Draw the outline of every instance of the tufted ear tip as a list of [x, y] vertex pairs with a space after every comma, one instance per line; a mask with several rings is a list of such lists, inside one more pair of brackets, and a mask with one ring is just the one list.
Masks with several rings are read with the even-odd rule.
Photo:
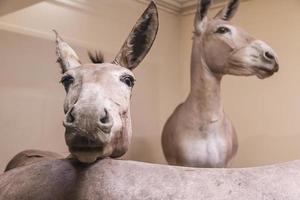
[[157, 13], [158, 16], [158, 9], [155, 1], [153, 0], [151, 0], [151, 1], [148, 6], [145, 12], [148, 12]]
[[214, 18], [217, 19], [227, 20], [228, 21], [232, 19], [236, 13], [238, 9], [240, 2], [240, 0], [229, 0], [228, 4], [227, 5], [224, 9], [220, 10]]
[[156, 37], [158, 30], [159, 25], [158, 12], [156, 4], [152, 0], [150, 3], [140, 18], [139, 18], [121, 49], [112, 63], [118, 64], [131, 70], [137, 67], [140, 62], [142, 61], [149, 51]]
[[59, 34], [55, 29], [53, 29], [51, 30], [55, 33], [56, 41], [58, 42], [62, 42], [63, 40]]
[[149, 3], [149, 7], [152, 7], [157, 8], [157, 6], [155, 0], [151, 0], [150, 5]]
[[196, 13], [194, 21], [194, 24], [195, 32], [200, 34], [201, 33], [205, 30], [206, 27], [207, 17], [208, 10], [212, 3], [212, 0], [198, 0]]
[[58, 36], [58, 32], [54, 29], [51, 30], [55, 33], [56, 37]]
[[56, 38], [56, 53], [58, 58], [57, 61], [59, 63], [63, 73], [69, 70], [69, 69], [77, 67], [81, 65], [81, 63], [78, 56], [74, 50], [66, 43], [58, 33], [57, 31], [53, 29], [54, 34], [55, 32]]

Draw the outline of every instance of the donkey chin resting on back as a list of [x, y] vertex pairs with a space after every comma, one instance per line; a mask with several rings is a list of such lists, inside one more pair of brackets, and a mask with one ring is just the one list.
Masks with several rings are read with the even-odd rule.
[[[112, 63], [104, 63], [102, 53], [94, 55], [89, 53], [90, 58], [94, 64], [88, 64], [82, 65], [75, 51], [60, 37], [55, 30], [56, 37], [58, 61], [61, 67], [63, 75], [61, 81], [67, 93], [64, 105], [65, 119], [63, 123], [66, 129], [65, 134], [66, 142], [73, 157], [84, 163], [91, 163], [101, 158], [110, 157], [114, 158], [119, 157], [126, 153], [130, 142], [132, 132], [131, 128], [130, 107], [130, 102], [131, 92], [135, 79], [131, 70], [137, 67], [147, 54], [155, 40], [159, 24], [157, 7], [152, 0], [148, 7], [139, 19], [121, 49]], [[9, 163], [5, 171], [47, 160], [55, 160], [63, 157], [55, 153], [38, 150], [29, 150], [18, 153]]]
[[72, 155], [81, 162], [87, 163], [91, 163], [100, 158], [109, 157], [115, 158], [123, 155], [127, 151], [131, 138], [130, 98], [135, 79], [131, 70], [135, 68], [143, 59], [150, 49], [155, 39], [158, 28], [158, 16], [157, 9], [153, 1], [151, 3], [138, 21], [115, 59], [112, 63], [103, 63], [102, 55], [90, 56], [91, 60], [96, 64], [88, 64], [82, 65], [73, 49], [57, 34], [57, 49], [58, 61], [61, 66], [63, 74], [61, 81], [67, 93], [64, 105], [65, 119], [64, 121], [66, 142]]
[[246, 76], [255, 75], [259, 78], [263, 79], [272, 75], [279, 70], [276, 53], [265, 43], [255, 39], [242, 29], [230, 23], [230, 20], [236, 12], [239, 2], [238, 0], [231, 0], [226, 7], [219, 12], [213, 19], [208, 19], [207, 15], [207, 11], [212, 2], [208, 0], [199, 1], [194, 24], [195, 31], [194, 34], [191, 61], [191, 90], [189, 95], [185, 102], [177, 107], [164, 126], [162, 137], [162, 145], [165, 156], [169, 164], [196, 167], [226, 167], [237, 151], [237, 139], [235, 131], [230, 121], [223, 111], [220, 94], [220, 83], [223, 75], [228, 74], [240, 76]]

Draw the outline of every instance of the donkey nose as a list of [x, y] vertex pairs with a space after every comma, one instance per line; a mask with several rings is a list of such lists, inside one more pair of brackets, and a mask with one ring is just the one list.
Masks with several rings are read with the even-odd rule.
[[74, 107], [72, 107], [68, 112], [65, 117], [65, 119], [64, 123], [67, 124], [71, 125], [72, 124], [75, 122], [74, 111]]
[[274, 66], [272, 70], [274, 71], [272, 72], [278, 72], [279, 70], [279, 66], [277, 62], [276, 55], [271, 51], [265, 51], [263, 55], [266, 60], [274, 64]]
[[111, 132], [111, 129], [113, 125], [113, 120], [110, 114], [107, 110], [108, 109], [104, 109], [100, 115], [99, 123], [99, 127], [103, 132], [108, 134], [109, 133]]
[[265, 51], [267, 52], [264, 52], [264, 55], [265, 59], [272, 61], [276, 60], [275, 59], [275, 55], [271, 52], [269, 51]]
[[279, 66], [277, 62], [274, 67], [274, 72], [278, 72], [279, 70]]

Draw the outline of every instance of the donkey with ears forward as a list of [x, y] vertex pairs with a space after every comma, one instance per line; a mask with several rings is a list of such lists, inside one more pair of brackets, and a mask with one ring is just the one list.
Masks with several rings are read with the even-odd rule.
[[220, 95], [220, 85], [223, 75], [227, 74], [239, 76], [248, 76], [255, 75], [261, 79], [271, 76], [278, 71], [279, 67], [277, 57], [274, 51], [265, 43], [252, 37], [242, 29], [230, 23], [230, 21], [238, 9], [239, 0], [230, 0], [227, 6], [223, 9], [212, 19], [207, 18], [207, 12], [212, 2], [209, 0], [200, 0], [198, 5], [194, 23], [194, 34], [191, 61], [191, 89], [186, 101], [177, 107], [164, 126], [162, 137], [162, 145], [165, 156], [169, 164], [196, 167], [226, 167], [237, 151], [238, 145], [237, 138], [234, 127], [224, 112]]

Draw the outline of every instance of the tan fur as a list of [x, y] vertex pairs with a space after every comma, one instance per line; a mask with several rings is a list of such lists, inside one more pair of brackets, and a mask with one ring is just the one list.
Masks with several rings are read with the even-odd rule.
[[[92, 163], [99, 159], [107, 157], [117, 158], [122, 156], [127, 152], [131, 139], [132, 132], [130, 112], [130, 100], [135, 77], [131, 71], [139, 65], [149, 51], [156, 37], [159, 25], [157, 8], [153, 0], [147, 8], [138, 20], [121, 49], [112, 63], [82, 64], [78, 56], [68, 43], [64, 41], [57, 31], [54, 31], [56, 35], [56, 51], [62, 72], [62, 82], [66, 91], [66, 96], [64, 104], [65, 118], [63, 123], [65, 127], [65, 139], [72, 157], [84, 163]], [[95, 57], [89, 53], [90, 58], [94, 62], [103, 62], [103, 57], [98, 51]], [[18, 161], [22, 162], [24, 161], [14, 159], [15, 164]], [[50, 155], [49, 159], [53, 159]]]
[[[226, 167], [237, 151], [238, 144], [235, 129], [223, 110], [220, 93], [220, 85], [223, 75], [228, 74], [239, 76], [246, 76], [255, 75], [260, 78], [266, 78], [278, 71], [278, 63], [276, 54], [268, 45], [261, 41], [255, 39], [242, 29], [230, 23], [227, 19], [231, 19], [232, 15], [236, 10], [232, 10], [227, 16], [228, 9], [227, 7], [220, 11], [215, 18], [210, 19], [198, 12], [207, 12], [203, 6], [207, 6], [206, 1], [199, 1], [198, 10], [195, 19], [195, 33], [193, 41], [191, 64], [191, 90], [185, 102], [177, 107], [166, 123], [163, 130], [162, 137], [162, 145], [165, 156], [169, 164], [196, 167]], [[222, 33], [225, 27], [229, 32]], [[237, 10], [237, 4], [232, 7]], [[231, 0], [228, 6], [234, 1]]]
[[5, 172], [16, 168], [25, 166], [33, 164], [41, 161], [54, 160], [59, 159], [63, 159], [63, 156], [60, 155], [56, 153], [47, 151], [37, 150], [25, 150], [27, 151], [23, 151], [14, 156], [7, 165], [5, 171]]
[[[152, 1], [137, 22], [115, 59], [112, 63], [81, 64], [78, 57], [73, 49], [57, 34], [57, 53], [63, 72], [62, 82], [64, 85], [67, 93], [64, 105], [65, 116], [64, 125], [66, 129], [65, 134], [65, 138], [70, 152], [75, 158], [84, 163], [90, 163], [94, 162], [98, 159], [109, 157], [117, 158], [123, 155], [127, 152], [131, 139], [132, 132], [131, 128], [130, 107], [130, 100], [132, 88], [135, 79], [131, 70], [138, 66], [150, 49], [155, 39], [158, 28], [158, 15], [155, 3]], [[75, 57], [76, 62], [73, 62]]]
[[70, 160], [57, 160], [40, 162], [29, 166], [16, 169], [0, 175], [0, 199], [3, 200], [300, 200], [300, 161], [297, 161], [269, 166], [243, 169], [200, 169], [160, 165], [130, 161], [105, 159], [99, 161], [92, 165], [83, 165]]

